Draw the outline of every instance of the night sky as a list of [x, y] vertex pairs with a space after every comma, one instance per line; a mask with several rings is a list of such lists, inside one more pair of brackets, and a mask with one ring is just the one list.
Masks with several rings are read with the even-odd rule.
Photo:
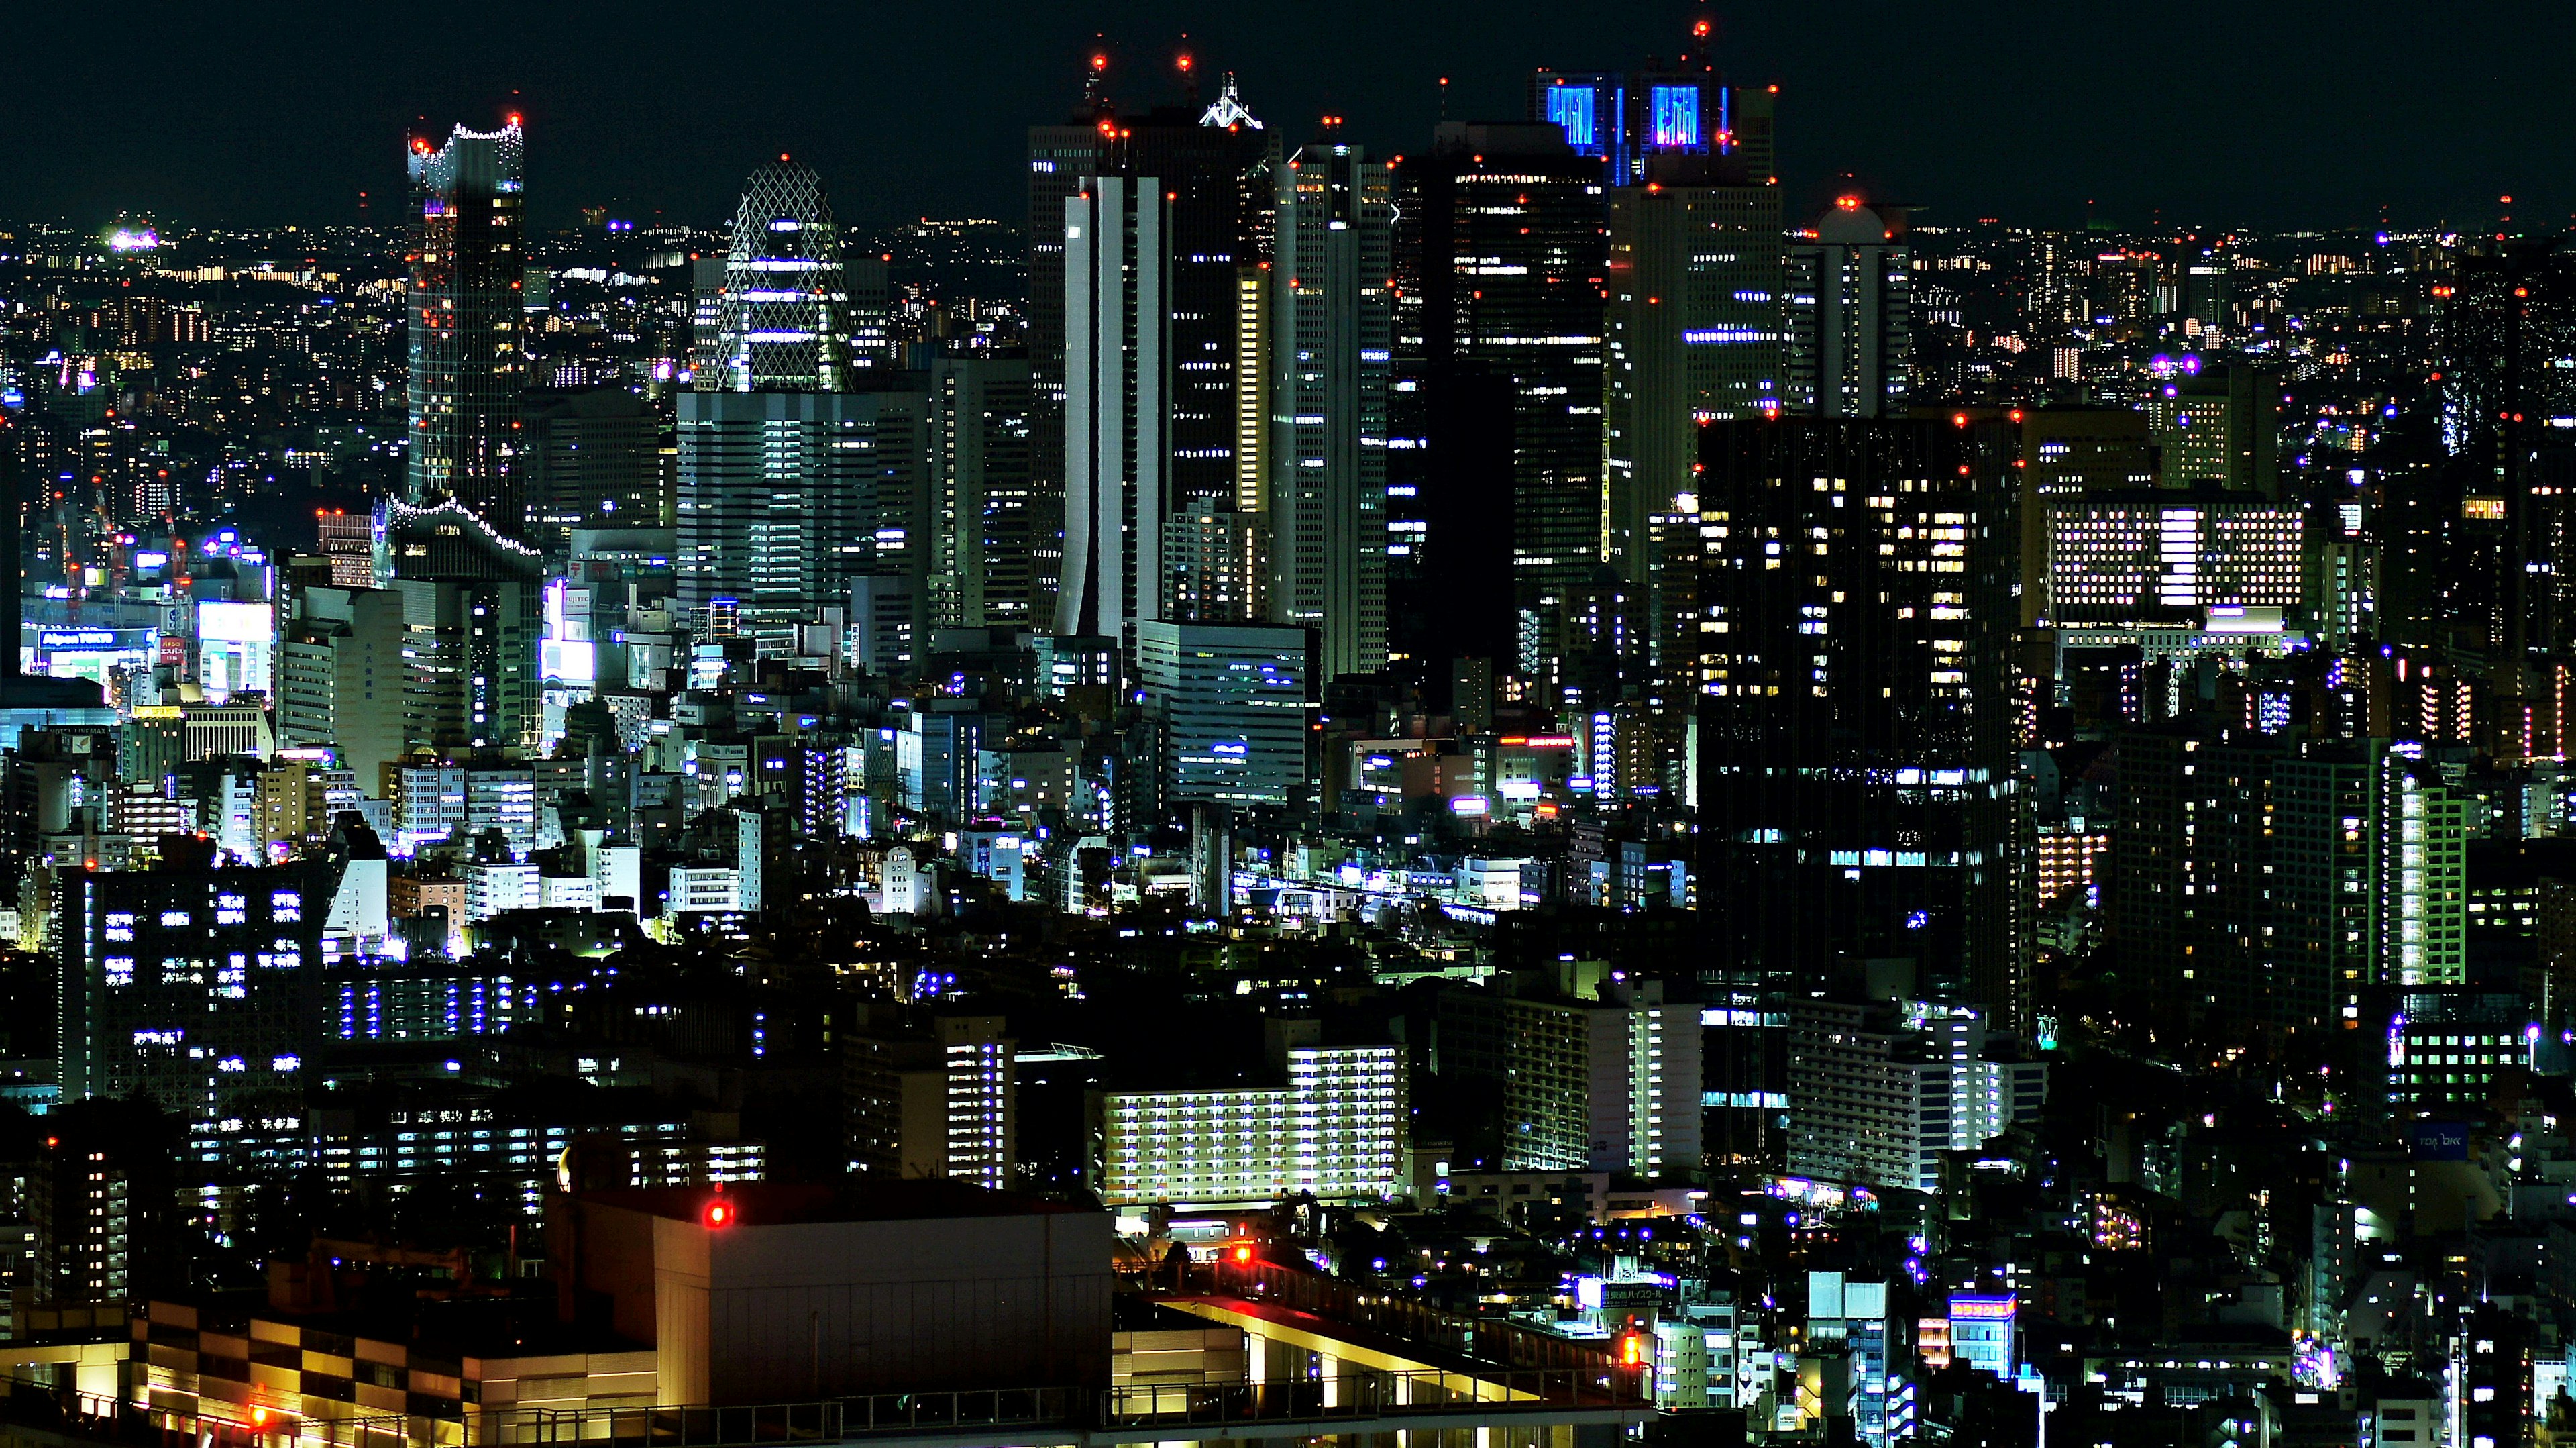
[[[521, 109], [531, 125], [530, 199], [538, 225], [566, 225], [581, 204], [705, 224], [728, 214], [742, 173], [782, 149], [819, 167], [845, 220], [867, 226], [921, 214], [1022, 217], [1022, 132], [1072, 109], [1095, 33], [1107, 34], [1121, 100], [1177, 97], [1167, 65], [1184, 32], [1206, 78], [1235, 69], [1251, 107], [1294, 144], [1329, 110], [1372, 146], [1419, 151], [1437, 114], [1437, 77], [1451, 76], [1451, 118], [1520, 118], [1531, 67], [1606, 68], [1676, 50], [1695, 9], [1681, 0], [1442, 3], [1378, 0], [1203, 4], [861, 3], [394, 4], [137, 4], [11, 6], [0, 87], [0, 217], [102, 222], [121, 207], [152, 212], [164, 225], [352, 221], [362, 188], [389, 222], [405, 128], [424, 116], [433, 134]], [[1925, 224], [1992, 216], [2041, 225], [2079, 225], [2090, 197], [2107, 219], [2264, 227], [2493, 222], [2506, 191], [2518, 226], [2567, 218], [2576, 200], [2576, 88], [2565, 80], [2576, 16], [2562, 0], [2491, 0], [2441, 7], [2379, 0], [2262, 0], [2171, 6], [2036, 1], [1808, 0], [1719, 8], [1722, 66], [1736, 82], [1780, 83], [1784, 178], [1803, 199], [1850, 170], [1874, 193], [1926, 204]]]

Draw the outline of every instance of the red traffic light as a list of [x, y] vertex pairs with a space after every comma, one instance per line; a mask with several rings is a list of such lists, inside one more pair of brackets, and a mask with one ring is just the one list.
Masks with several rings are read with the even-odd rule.
[[1238, 1245], [1233, 1250], [1233, 1260], [1238, 1264], [1249, 1264], [1253, 1258], [1253, 1248], [1248, 1245]]
[[713, 1229], [726, 1228], [734, 1223], [736, 1213], [729, 1203], [720, 1198], [707, 1202], [702, 1213], [703, 1226]]

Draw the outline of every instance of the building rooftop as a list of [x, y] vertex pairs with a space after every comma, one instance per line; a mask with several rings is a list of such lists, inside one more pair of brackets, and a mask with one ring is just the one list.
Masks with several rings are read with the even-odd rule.
[[[1056, 1214], [1094, 1213], [1099, 1209], [1015, 1192], [995, 1191], [948, 1179], [872, 1180], [856, 1177], [843, 1182], [812, 1184], [767, 1182], [733, 1184], [720, 1193], [737, 1225], [754, 1226]], [[715, 1193], [701, 1187], [658, 1189], [614, 1189], [583, 1193], [580, 1200], [682, 1221], [698, 1222]]]

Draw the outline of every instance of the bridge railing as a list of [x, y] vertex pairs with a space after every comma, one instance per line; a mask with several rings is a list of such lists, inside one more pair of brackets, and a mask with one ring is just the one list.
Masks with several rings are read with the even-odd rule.
[[1377, 1371], [1343, 1366], [1331, 1375], [1249, 1383], [1140, 1383], [1097, 1389], [1056, 1387], [865, 1395], [817, 1401], [737, 1406], [613, 1406], [470, 1409], [458, 1417], [382, 1415], [306, 1417], [262, 1407], [208, 1402], [195, 1411], [149, 1406], [44, 1385], [0, 1380], [0, 1419], [105, 1444], [160, 1445], [175, 1431], [196, 1438], [204, 1448], [514, 1448], [585, 1444], [611, 1448], [741, 1448], [1008, 1430], [1063, 1431], [1068, 1437], [1184, 1425], [1360, 1419], [1462, 1411], [1541, 1417], [1550, 1411], [1644, 1407], [1633, 1384], [1585, 1370]]

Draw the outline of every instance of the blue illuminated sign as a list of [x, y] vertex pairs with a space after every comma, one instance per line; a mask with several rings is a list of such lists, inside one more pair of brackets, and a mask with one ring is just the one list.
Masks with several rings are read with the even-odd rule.
[[1560, 84], [1549, 87], [1546, 98], [1548, 119], [1563, 129], [1571, 146], [1579, 150], [1598, 150], [1597, 94], [1591, 86]]
[[1650, 96], [1651, 144], [1657, 148], [1695, 148], [1702, 144], [1699, 88], [1694, 85], [1672, 86], [1659, 85], [1652, 88]]

